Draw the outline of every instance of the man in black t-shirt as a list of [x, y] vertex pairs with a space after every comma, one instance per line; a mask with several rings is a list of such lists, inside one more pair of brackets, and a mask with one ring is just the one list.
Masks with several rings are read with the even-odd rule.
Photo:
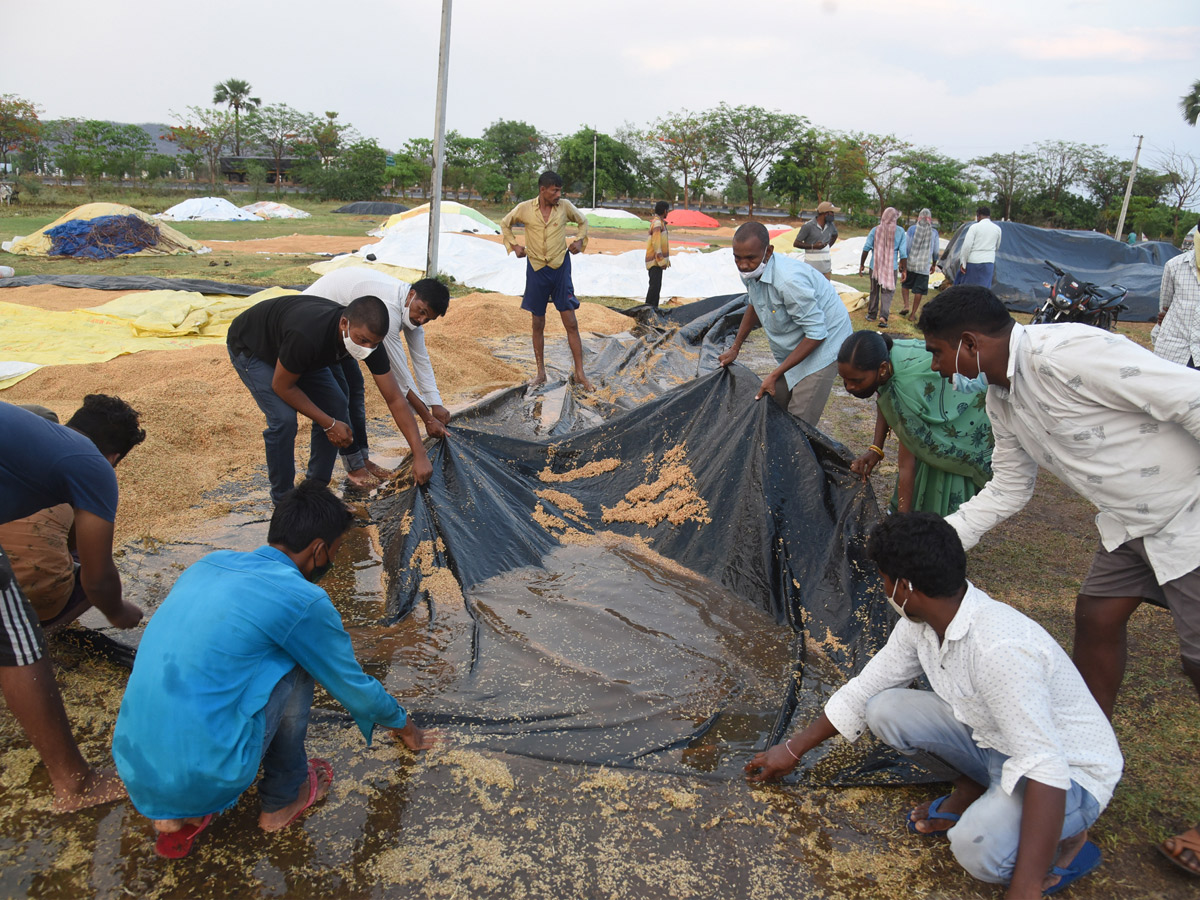
[[387, 309], [379, 298], [365, 295], [345, 307], [322, 297], [290, 295], [262, 301], [239, 315], [230, 326], [227, 341], [231, 362], [266, 417], [268, 426], [263, 433], [272, 500], [276, 502], [295, 485], [294, 447], [298, 411], [312, 420], [307, 478], [329, 483], [339, 447], [348, 446], [352, 441], [347, 399], [328, 367], [349, 356], [365, 361], [396, 423], [412, 450], [414, 479], [424, 484], [433, 472], [414, 417], [391, 370], [390, 361], [381, 344], [390, 324]]

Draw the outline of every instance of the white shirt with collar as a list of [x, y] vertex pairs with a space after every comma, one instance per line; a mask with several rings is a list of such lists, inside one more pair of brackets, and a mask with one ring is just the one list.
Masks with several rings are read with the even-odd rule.
[[993, 384], [988, 388], [986, 406], [995, 442], [992, 458], [993, 478], [982, 491], [947, 518], [968, 550], [986, 531], [1024, 507], [1033, 494], [1038, 466], [1042, 465], [1100, 510], [1095, 519], [1103, 546], [1111, 552], [1125, 542], [1141, 537], [1160, 585], [1200, 567], [1200, 372], [1168, 362], [1126, 338], [1083, 324], [1016, 325], [1009, 338], [1008, 390]]
[[996, 254], [1001, 242], [1002, 232], [999, 226], [988, 217], [978, 221], [967, 229], [959, 255], [962, 265], [995, 263]]
[[1185, 366], [1190, 359], [1200, 365], [1200, 280], [1193, 252], [1188, 251], [1168, 261], [1164, 268], [1160, 292], [1160, 312], [1166, 313], [1159, 328], [1154, 346], [1157, 356]]
[[[346, 306], [356, 298], [370, 295], [379, 297], [388, 309], [390, 325], [383, 343], [402, 392], [406, 395], [411, 389], [427, 407], [443, 405], [425, 342], [423, 327], [410, 328], [403, 325], [403, 308], [411, 285], [384, 273], [362, 267], [345, 267], [328, 273], [306, 288], [302, 294], [322, 297]], [[411, 358], [413, 372], [409, 372], [408, 362]]]
[[1104, 807], [1109, 801], [1123, 769], [1123, 760], [1114, 731], [1064, 650], [1040, 625], [1014, 608], [993, 599], [969, 583], [965, 595], [942, 640], [930, 625], [900, 619], [886, 644], [858, 674], [832, 696], [823, 711], [839, 733], [852, 742], [866, 729], [866, 702], [886, 689], [905, 686], [924, 673], [936, 695], [950, 706], [956, 719], [968, 727], [977, 746], [1009, 756], [1002, 769], [1001, 787], [1010, 796], [1022, 776], [1065, 791], [1073, 779]]

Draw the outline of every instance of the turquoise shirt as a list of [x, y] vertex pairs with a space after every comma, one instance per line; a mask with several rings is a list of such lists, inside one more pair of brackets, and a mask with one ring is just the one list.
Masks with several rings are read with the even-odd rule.
[[772, 253], [762, 276], [747, 285], [748, 296], [767, 337], [776, 360], [782, 363], [805, 337], [822, 342], [810, 355], [784, 374], [789, 389], [794, 388], [801, 379], [835, 362], [841, 345], [853, 330], [847, 310], [829, 281], [812, 266], [778, 253]]
[[406, 712], [378, 681], [363, 673], [339, 615], [324, 590], [306, 580], [288, 556], [268, 545], [251, 552], [219, 551], [202, 558], [183, 572], [145, 630], [117, 719], [112, 748], [118, 771], [138, 812], [151, 819], [194, 817], [227, 809], [254, 781], [262, 758], [265, 723], [264, 709], [275, 685], [298, 664], [349, 711], [369, 742], [374, 723], [398, 729], [406, 724]]

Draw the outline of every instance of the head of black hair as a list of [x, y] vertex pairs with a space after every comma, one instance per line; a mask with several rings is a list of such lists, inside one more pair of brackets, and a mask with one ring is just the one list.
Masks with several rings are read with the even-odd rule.
[[538, 178], [538, 188], [549, 187], [557, 187], [561, 188], [563, 185], [563, 180], [559, 174], [553, 171], [545, 171]]
[[105, 456], [116, 454], [123, 458], [134, 447], [144, 441], [146, 434], [139, 424], [139, 413], [118, 397], [99, 394], [91, 394], [84, 397], [82, 405], [65, 424], [89, 438]]
[[990, 217], [990, 209], [987, 205], [982, 205], [977, 208], [976, 212], [977, 216]]
[[270, 521], [267, 538], [268, 544], [281, 546], [294, 553], [302, 551], [318, 538], [330, 546], [350, 528], [354, 518], [353, 512], [324, 484], [310, 478], [302, 482], [282, 497], [276, 505]]
[[957, 285], [947, 289], [922, 307], [917, 327], [924, 335], [950, 341], [957, 341], [964, 331], [974, 331], [990, 336], [999, 335], [1011, 329], [1014, 321], [1008, 310], [990, 289], [979, 285]]
[[447, 312], [450, 300], [450, 295], [447, 286], [436, 279], [430, 278], [425, 278], [414, 282], [411, 286], [417, 297], [423, 301], [436, 316], [440, 317]]
[[943, 517], [927, 512], [896, 513], [887, 517], [872, 530], [867, 543], [867, 555], [891, 581], [908, 580], [913, 588], [931, 598], [951, 597], [964, 587], [966, 579], [966, 555], [956, 531]]
[[770, 239], [768, 230], [762, 223], [754, 221], [748, 221], [739, 226], [733, 237], [734, 242], [754, 241], [758, 247], [764, 248], [769, 245]]
[[345, 317], [350, 324], [366, 328], [372, 335], [381, 338], [387, 335], [390, 323], [390, 318], [386, 307], [382, 300], [375, 296], [367, 295], [355, 299], [345, 307]]
[[670, 208], [670, 204], [665, 201], [658, 201], [654, 207], [654, 213], [658, 216], [662, 216], [666, 214]]
[[854, 332], [845, 339], [838, 352], [837, 359], [838, 364], [847, 364], [860, 371], [875, 371], [886, 361], [888, 361], [894, 340], [888, 335], [866, 330]]

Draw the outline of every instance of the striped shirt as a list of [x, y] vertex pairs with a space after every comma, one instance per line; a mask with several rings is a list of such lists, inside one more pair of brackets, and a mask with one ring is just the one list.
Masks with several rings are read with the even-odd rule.
[[1154, 346], [1155, 354], [1170, 361], [1185, 365], [1191, 360], [1200, 363], [1200, 279], [1197, 274], [1196, 259], [1192, 252], [1185, 252], [1168, 261], [1164, 269], [1160, 293], [1160, 312], [1165, 312]]

